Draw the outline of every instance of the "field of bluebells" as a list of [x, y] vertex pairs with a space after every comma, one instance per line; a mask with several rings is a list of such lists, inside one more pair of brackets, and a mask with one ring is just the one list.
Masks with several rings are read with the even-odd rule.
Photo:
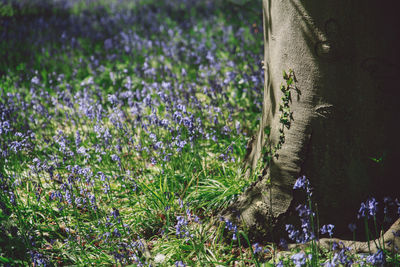
[[[386, 255], [383, 250], [375, 254], [356, 257], [345, 248], [329, 251], [315, 251], [314, 247], [284, 253], [284, 240], [280, 245], [251, 243], [247, 238], [246, 230], [218, 216], [218, 211], [225, 207], [256, 178], [245, 178], [242, 163], [248, 140], [256, 129], [261, 112], [264, 76], [262, 68], [263, 47], [261, 1], [252, 1], [243, 6], [232, 0], [171, 0], [167, 1], [145, 0], [22, 0], [0, 2], [0, 264], [7, 266], [223, 266], [299, 266], [307, 265], [348, 266], [357, 262], [361, 265], [375, 265], [398, 262], [397, 253]], [[298, 208], [303, 228], [295, 231], [295, 226], [288, 226], [288, 241], [306, 242], [314, 239], [309, 221], [313, 213], [306, 205]], [[360, 215], [375, 214], [375, 204], [367, 201]], [[295, 188], [309, 190], [307, 181], [300, 178]], [[333, 225], [322, 226], [322, 234], [332, 235]]]

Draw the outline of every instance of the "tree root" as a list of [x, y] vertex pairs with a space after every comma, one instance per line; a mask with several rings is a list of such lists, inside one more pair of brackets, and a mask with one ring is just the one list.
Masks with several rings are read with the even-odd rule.
[[[370, 241], [368, 247], [368, 242], [353, 241], [347, 240], [343, 240], [335, 238], [323, 238], [316, 242], [320, 248], [324, 248], [329, 250], [332, 249], [333, 244], [336, 243], [341, 248], [345, 247], [350, 248], [352, 252], [359, 253], [377, 253], [381, 249], [398, 253], [400, 252], [400, 217], [387, 231], [378, 238]], [[311, 242], [303, 244], [289, 244], [288, 247], [289, 249], [300, 248], [304, 248], [311, 245]]]

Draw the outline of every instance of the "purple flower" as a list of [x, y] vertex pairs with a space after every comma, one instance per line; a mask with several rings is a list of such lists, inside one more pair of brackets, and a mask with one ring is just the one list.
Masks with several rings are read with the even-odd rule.
[[69, 190], [66, 190], [65, 194], [65, 198], [69, 205], [70, 204], [71, 206], [72, 202], [72, 196]]
[[307, 217], [311, 215], [312, 216], [314, 216], [314, 214], [310, 208], [306, 205], [304, 205], [306, 204], [302, 205], [301, 204], [296, 207], [296, 211], [298, 211], [300, 217], [304, 217], [308, 216]]
[[293, 240], [297, 240], [297, 239], [299, 235], [299, 231], [295, 229], [293, 225], [291, 224], [287, 224], [285, 227], [290, 239]]
[[345, 245], [341, 242], [339, 242], [343, 247], [337, 254], [336, 252], [333, 258], [334, 262], [336, 263], [338, 262], [346, 266], [350, 266], [353, 264], [353, 260], [349, 257], [350, 248], [343, 246]]
[[115, 208], [113, 208], [113, 212], [112, 210], [111, 214], [116, 220], [120, 215], [119, 210]]
[[110, 187], [108, 183], [103, 183], [103, 190], [106, 195], [110, 190]]
[[177, 216], [177, 222], [175, 226], [176, 230], [176, 234], [179, 238], [188, 237], [189, 237], [189, 233], [186, 227], [188, 224], [187, 220], [182, 216]]
[[335, 262], [335, 260], [333, 257], [331, 260], [327, 260], [323, 265], [325, 267], [333, 267], [337, 266]]
[[228, 231], [232, 231], [233, 233], [232, 239], [235, 240], [237, 240], [237, 226], [227, 219], [226, 219], [222, 217], [220, 217], [220, 221], [225, 221], [225, 229], [228, 229]]
[[184, 208], [184, 204], [182, 200], [179, 198], [178, 201], [180, 208], [183, 209]]
[[323, 225], [321, 229], [320, 228], [321, 234], [325, 234], [328, 233], [331, 238], [333, 234], [334, 225], [330, 224], [326, 225]]
[[200, 218], [196, 215], [193, 216], [194, 219], [193, 219], [196, 223], [201, 224], [201, 222]]
[[312, 230], [311, 220], [311, 216], [314, 216], [314, 214], [310, 208], [309, 209], [307, 205], [298, 205], [296, 208], [297, 212], [298, 211], [301, 223], [301, 230], [296, 230], [294, 226], [290, 224], [286, 225], [286, 230], [288, 234], [290, 239], [295, 241], [298, 243], [305, 243], [311, 240], [315, 239], [315, 234]]
[[256, 254], [262, 251], [263, 251], [262, 245], [261, 247], [259, 244], [260, 243], [256, 243], [252, 245], [253, 249], [253, 253]]
[[296, 181], [293, 188], [295, 190], [300, 189], [305, 189], [308, 195], [309, 196], [313, 195], [312, 194], [309, 180], [304, 176], [300, 177], [296, 180]]
[[176, 267], [185, 267], [186, 265], [181, 261], [176, 261], [175, 264]]
[[376, 198], [369, 198], [365, 203], [361, 203], [361, 206], [358, 212], [357, 218], [359, 219], [362, 218], [366, 218], [368, 219], [375, 216], [378, 209], [378, 202], [374, 199]]
[[368, 205], [369, 213], [371, 216], [375, 216], [378, 209], [378, 202], [374, 199], [376, 198], [372, 198], [368, 201]]
[[111, 159], [114, 161], [119, 162], [120, 160], [119, 156], [115, 154], [113, 154], [112, 156], [111, 154]]
[[235, 233], [233, 233], [232, 238], [232, 240], [236, 241], [237, 239], [237, 234]]
[[398, 208], [398, 214], [400, 217], [400, 203], [398, 199], [396, 197], [395, 202]]
[[305, 176], [301, 176], [303, 177], [299, 177], [296, 181], [293, 188], [293, 189], [297, 190], [295, 189], [301, 189], [305, 188], [305, 187], [307, 184], [307, 178], [306, 180]]
[[121, 237], [121, 233], [119, 232], [118, 228], [115, 228], [113, 231], [113, 235], [116, 237]]
[[187, 73], [184, 67], [183, 69], [182, 67], [181, 72], [181, 74], [184, 78], [187, 74]]
[[33, 84], [40, 85], [40, 81], [37, 76], [35, 76], [31, 79], [31, 83]]
[[154, 146], [154, 149], [157, 150], [164, 148], [163, 147], [163, 142], [162, 141], [158, 141]]
[[176, 150], [178, 151], [176, 152], [181, 152], [184, 147], [184, 146], [188, 143], [184, 140], [180, 141], [177, 141], [177, 144], [176, 145], [178, 146]]
[[287, 250], [288, 248], [288, 244], [286, 240], [282, 238], [281, 237], [279, 244], [279, 245], [282, 249]]
[[357, 229], [357, 228], [356, 224], [352, 223], [351, 222], [348, 226], [348, 227], [352, 233], [353, 232]]
[[33, 265], [36, 266], [42, 266], [46, 267], [47, 266], [51, 266], [48, 261], [44, 256], [44, 255], [36, 251], [29, 251]]
[[295, 265], [297, 267], [299, 267], [305, 264], [306, 264], [306, 259], [307, 259], [305, 254], [302, 252], [298, 252], [300, 253], [297, 253], [291, 256], [290, 258]]
[[240, 122], [238, 121], [237, 122], [236, 120], [235, 125], [236, 132], [239, 136], [240, 132]]
[[384, 263], [385, 265], [385, 256], [383, 251], [381, 250], [380, 249], [377, 253], [367, 256], [366, 261], [374, 266], [383, 266]]
[[76, 137], [75, 141], [76, 147], [80, 147], [82, 140], [81, 142], [81, 138], [79, 130], [77, 130], [76, 133]]
[[157, 138], [155, 134], [153, 133], [152, 132], [149, 136], [151, 140], [152, 139], [153, 142], [156, 142], [157, 140]]
[[112, 48], [113, 44], [111, 39], [106, 39], [104, 42], [104, 46], [106, 50], [108, 50]]

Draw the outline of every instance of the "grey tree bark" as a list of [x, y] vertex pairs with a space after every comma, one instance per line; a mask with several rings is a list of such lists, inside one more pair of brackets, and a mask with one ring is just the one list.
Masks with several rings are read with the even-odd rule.
[[[400, 44], [398, 40], [400, 33], [400, 17], [397, 1], [382, 2], [371, 0], [362, 1], [314, 0], [263, 0], [265, 81], [263, 111], [259, 130], [250, 146], [246, 163], [254, 169], [262, 156], [262, 147], [277, 145], [280, 137], [280, 105], [282, 94], [279, 87], [283, 83], [282, 72], [292, 69], [297, 79], [298, 92], [293, 91], [290, 106], [293, 116], [290, 129], [285, 129], [285, 142], [264, 172], [260, 180], [252, 185], [236, 202], [223, 212], [223, 216], [236, 220], [238, 214], [256, 236], [270, 239], [276, 238], [286, 223], [294, 219], [297, 200], [292, 187], [299, 176], [304, 175], [309, 179], [314, 190], [314, 199], [318, 205], [320, 224], [333, 223], [337, 237], [346, 235], [348, 223], [354, 222], [361, 202], [373, 195], [379, 199], [384, 196], [399, 197], [400, 189], [399, 161], [400, 157], [399, 104], [400, 87], [396, 78], [400, 77]], [[265, 136], [265, 127], [271, 127], [269, 138]]]

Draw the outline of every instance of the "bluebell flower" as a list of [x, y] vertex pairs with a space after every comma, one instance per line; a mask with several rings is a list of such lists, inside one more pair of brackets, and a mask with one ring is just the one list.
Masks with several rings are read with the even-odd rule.
[[371, 216], [375, 216], [377, 212], [378, 208], [378, 202], [374, 199], [376, 198], [371, 198], [368, 202], [369, 215]]
[[9, 190], [9, 195], [10, 203], [14, 205], [16, 204], [16, 200], [14, 192], [10, 191]]
[[29, 251], [31, 258], [31, 260], [34, 266], [45, 266], [43, 267], [51, 266], [47, 259], [44, 256], [44, 255], [36, 251]]
[[31, 83], [36, 85], [40, 85], [40, 81], [38, 77], [36, 76], [35, 76], [31, 79]]
[[184, 147], [187, 143], [185, 140], [178, 140], [176, 146], [177, 144], [177, 152], [181, 152]]
[[112, 210], [111, 214], [115, 219], [118, 219], [120, 215], [119, 210], [117, 208], [113, 208], [113, 212]]
[[288, 244], [286, 240], [282, 238], [281, 238], [279, 242], [279, 245], [282, 249], [287, 250], [288, 248]]
[[398, 208], [397, 212], [400, 217], [400, 202], [396, 197], [395, 201], [395, 205], [396, 204]]
[[102, 239], [109, 240], [107, 239], [111, 236], [110, 232], [106, 232], [102, 235]]
[[97, 208], [96, 205], [96, 198], [94, 194], [88, 194], [88, 197], [90, 202], [92, 206], [92, 207], [96, 209]]
[[232, 240], [236, 241], [237, 239], [237, 234], [235, 231], [232, 236]]
[[342, 264], [346, 266], [352, 266], [353, 262], [353, 261], [349, 255], [350, 253], [350, 248], [343, 246], [345, 245], [341, 242], [339, 243], [342, 245], [342, 249], [337, 253], [335, 253], [334, 258], [333, 256], [334, 262]]
[[224, 221], [225, 223], [225, 229], [227, 229], [229, 231], [233, 232], [233, 236], [232, 237], [233, 240], [237, 240], [237, 232], [238, 230], [237, 225], [234, 224], [230, 221], [229, 220], [222, 217], [220, 217], [220, 221]]
[[201, 220], [200, 219], [197, 215], [193, 215], [193, 218], [195, 219], [193, 219], [196, 223], [201, 224]]
[[185, 68], [181, 68], [181, 74], [184, 78], [187, 74], [186, 69]]
[[188, 237], [189, 237], [189, 233], [186, 227], [188, 224], [187, 220], [182, 216], [177, 216], [177, 222], [175, 226], [176, 230], [176, 234], [179, 238]]
[[119, 232], [118, 228], [114, 228], [113, 233], [114, 236], [117, 237], [121, 237], [121, 233]]
[[296, 207], [296, 211], [298, 211], [300, 217], [305, 217], [314, 216], [314, 213], [312, 211], [307, 205], [303, 204], [300, 204]]
[[75, 143], [76, 147], [80, 147], [82, 140], [81, 142], [81, 138], [79, 130], [77, 130], [76, 133]]
[[106, 195], [110, 190], [110, 187], [108, 183], [103, 183], [103, 190]]
[[186, 265], [181, 261], [176, 261], [175, 264], [176, 267], [185, 267]]
[[300, 267], [306, 264], [306, 259], [307, 261], [306, 255], [302, 252], [298, 252], [300, 253], [297, 253], [291, 256], [290, 258], [295, 265], [296, 267]]
[[376, 198], [369, 198], [365, 203], [361, 203], [361, 206], [358, 212], [357, 218], [366, 218], [368, 219], [375, 216], [378, 209], [378, 202], [374, 199]]
[[65, 198], [68, 204], [72, 205], [72, 196], [69, 190], [66, 190], [65, 194]]
[[179, 198], [178, 201], [180, 208], [183, 209], [184, 205], [182, 200]]
[[81, 207], [82, 206], [81, 201], [82, 203], [82, 198], [80, 197], [76, 197], [75, 200], [75, 204], [77, 207]]
[[368, 256], [367, 255], [366, 262], [373, 265], [374, 266], [382, 266], [384, 265], [386, 261], [385, 259], [385, 255], [383, 251], [381, 250], [380, 249], [377, 253]]
[[392, 197], [384, 197], [384, 203], [388, 205], [392, 205], [393, 203], [392, 199], [390, 198]]
[[309, 180], [304, 176], [302, 176], [297, 179], [293, 187], [294, 190], [299, 189], [307, 190], [306, 191], [309, 197], [310, 196], [312, 195], [312, 188], [311, 188]]
[[105, 174], [99, 171], [97, 174], [97, 177], [99, 177], [101, 181], [105, 181], [107, 177], [105, 176], [107, 175], [103, 175]]
[[293, 240], [297, 240], [300, 233], [299, 231], [295, 229], [295, 227], [291, 224], [286, 224], [286, 230], [288, 234], [290, 239]]
[[222, 134], [226, 135], [230, 135], [229, 134], [231, 131], [231, 129], [227, 126], [225, 125], [222, 129]]
[[10, 124], [8, 120], [4, 120], [6, 121], [0, 121], [0, 135], [4, 133], [5, 134], [11, 131], [11, 129]]
[[258, 244], [260, 243], [256, 243], [252, 245], [253, 249], [253, 253], [256, 254], [263, 251], [263, 247]]
[[331, 238], [333, 234], [334, 225], [330, 224], [326, 225], [323, 225], [320, 230], [321, 232], [321, 234], [325, 234], [328, 233]]
[[348, 226], [348, 227], [352, 233], [353, 232], [357, 229], [357, 228], [356, 224], [352, 223], [351, 222]]
[[333, 258], [329, 260], [328, 260], [325, 262], [323, 264], [324, 267], [333, 267], [337, 266], [336, 263], [335, 259]]
[[150, 139], [154, 142], [158, 141], [157, 140], [157, 138], [155, 134], [153, 133], [152, 132], [149, 136]]
[[154, 146], [155, 151], [156, 150], [159, 150], [163, 148], [164, 146], [163, 147], [163, 142], [162, 141], [158, 141]]
[[392, 232], [395, 237], [400, 237], [400, 230], [396, 231], [397, 232], [394, 231]]
[[118, 263], [118, 262], [122, 264], [124, 263], [125, 255], [121, 253], [119, 253], [116, 251], [112, 252], [112, 253], [114, 256], [115, 261]]
[[293, 187], [293, 189], [304, 189], [307, 185], [307, 178], [306, 180], [305, 176], [301, 176], [303, 177], [299, 177], [296, 181]]
[[104, 46], [106, 50], [108, 50], [112, 48], [113, 46], [112, 40], [110, 39], [106, 39], [104, 42]]
[[239, 136], [240, 132], [240, 122], [238, 121], [237, 122], [236, 120], [235, 125], [236, 132]]
[[289, 238], [297, 242], [298, 243], [305, 243], [311, 240], [315, 239], [315, 233], [312, 231], [311, 218], [309, 217], [314, 216], [314, 213], [309, 209], [307, 205], [299, 205], [295, 208], [299, 213], [301, 224], [301, 230], [296, 230], [294, 226], [290, 224], [286, 224], [286, 230], [289, 236]]

